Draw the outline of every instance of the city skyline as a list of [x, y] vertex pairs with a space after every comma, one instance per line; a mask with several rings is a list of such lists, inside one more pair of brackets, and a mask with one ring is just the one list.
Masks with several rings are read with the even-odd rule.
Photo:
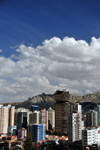
[[16, 2], [12, 0], [1, 0], [0, 3], [0, 103], [9, 102], [15, 102], [24, 101], [31, 97], [42, 93], [53, 94], [56, 90], [60, 89], [61, 90], [65, 89], [69, 91], [73, 94], [83, 95], [89, 93], [100, 91], [99, 84], [100, 86], [100, 73], [99, 68], [100, 58], [99, 60], [100, 54], [100, 2], [97, 0], [91, 0], [83, 1], [75, 0], [65, 1], [58, 0], [57, 2], [52, 0], [34, 1], [30, 0], [30, 1], [17, 0]]

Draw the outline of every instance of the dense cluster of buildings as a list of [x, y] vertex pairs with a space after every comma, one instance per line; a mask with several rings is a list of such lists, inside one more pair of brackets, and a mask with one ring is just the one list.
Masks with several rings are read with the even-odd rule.
[[[83, 148], [84, 149], [93, 147], [91, 148], [94, 149], [100, 149], [100, 126], [100, 105], [97, 105], [97, 107], [94, 107], [94, 110], [90, 110], [86, 112], [83, 115], [82, 111], [82, 107], [79, 103], [73, 104], [72, 105], [69, 101], [69, 96], [70, 96], [68, 91], [57, 91], [55, 94], [55, 131], [60, 132], [68, 132], [68, 142], [69, 144], [73, 144], [74, 142], [81, 141], [82, 147], [79, 149]], [[74, 150], [74, 145], [73, 148]], [[60, 114], [60, 118], [59, 116]]]
[[68, 149], [75, 149], [75, 146], [76, 142], [80, 143], [82, 143], [77, 145], [82, 149], [84, 149], [94, 147], [98, 149], [99, 149], [100, 143], [100, 106], [94, 107], [94, 110], [90, 110], [84, 113], [82, 113], [82, 107], [80, 103], [71, 104], [69, 100], [70, 95], [68, 91], [56, 91], [55, 96], [55, 102], [54, 108], [49, 108], [48, 110], [44, 109], [39, 111], [38, 106], [34, 105], [31, 106], [30, 111], [19, 109], [19, 111], [15, 111], [15, 107], [10, 105], [6, 106], [0, 105], [0, 137], [3, 137], [3, 135], [10, 136], [16, 136], [19, 138], [25, 139], [28, 134], [32, 137], [32, 141], [37, 143], [40, 141], [46, 140], [46, 130], [50, 130], [54, 131], [59, 134], [60, 133], [68, 134], [68, 138], [66, 142], [67, 148]]
[[18, 139], [25, 139], [27, 135], [30, 135], [32, 137], [32, 141], [34, 142], [38, 142], [46, 139], [46, 130], [53, 130], [55, 126], [55, 110], [50, 107], [48, 110], [44, 109], [40, 111], [38, 110], [38, 106], [34, 105], [31, 106], [30, 111], [28, 111], [25, 109], [20, 109], [16, 111], [14, 106], [9, 105], [7, 106], [0, 105], [0, 137], [6, 137], [5, 139], [8, 139], [6, 138], [10, 136], [14, 137], [13, 136], [17, 135]]

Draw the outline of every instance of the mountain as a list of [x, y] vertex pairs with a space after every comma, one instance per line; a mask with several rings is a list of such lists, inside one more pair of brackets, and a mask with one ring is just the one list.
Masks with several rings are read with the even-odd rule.
[[38, 105], [39, 106], [39, 110], [43, 109], [44, 108], [48, 109], [50, 107], [54, 107], [54, 94], [48, 94], [42, 93], [42, 94], [35, 96], [31, 98], [30, 98], [22, 103], [18, 105], [16, 105], [16, 108], [23, 107], [29, 109], [30, 109], [30, 106], [33, 105]]
[[[25, 101], [17, 105], [16, 104], [16, 108], [23, 107], [29, 109], [30, 109], [30, 106], [33, 105], [37, 105], [39, 106], [39, 110], [40, 110], [44, 108], [48, 109], [50, 107], [54, 107], [54, 102], [55, 104], [54, 98], [54, 94], [49, 94], [41, 93], [43, 94], [38, 95], [28, 99], [28, 100]], [[85, 94], [87, 95], [82, 96], [71, 94], [70, 95], [69, 101], [70, 103], [74, 103], [78, 102], [81, 103], [84, 110], [92, 109], [98, 104], [100, 104], [100, 91], [96, 92], [98, 93]]]

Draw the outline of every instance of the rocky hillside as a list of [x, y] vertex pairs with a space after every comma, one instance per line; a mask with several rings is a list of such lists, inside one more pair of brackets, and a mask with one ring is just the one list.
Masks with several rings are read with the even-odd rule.
[[73, 95], [75, 94], [70, 94], [70, 102], [74, 103], [77, 102], [83, 103], [84, 102], [92, 102], [97, 104], [100, 103], [100, 91], [96, 93], [87, 94], [83, 96]]
[[[54, 102], [55, 104], [54, 98], [54, 94], [47, 94], [43, 93], [43, 94], [35, 96], [31, 98], [30, 98], [22, 103], [18, 105], [16, 105], [16, 108], [23, 107], [29, 109], [31, 105], [37, 105], [39, 106], [39, 110], [43, 109], [44, 108], [48, 109], [50, 107], [54, 107]], [[100, 92], [96, 92], [98, 93], [87, 94], [83, 96], [76, 95], [72, 94], [70, 94], [70, 100], [69, 98], [70, 103], [74, 103], [78, 102], [82, 103], [83, 109], [86, 109], [87, 110], [91, 108], [92, 109], [97, 105], [95, 104], [100, 104]]]
[[38, 105], [39, 106], [39, 110], [43, 109], [44, 108], [48, 109], [50, 107], [54, 107], [54, 95], [47, 94], [43, 93], [43, 94], [35, 96], [31, 98], [30, 98], [22, 103], [16, 106], [16, 108], [23, 107], [27, 109], [30, 109], [30, 106], [33, 105]]

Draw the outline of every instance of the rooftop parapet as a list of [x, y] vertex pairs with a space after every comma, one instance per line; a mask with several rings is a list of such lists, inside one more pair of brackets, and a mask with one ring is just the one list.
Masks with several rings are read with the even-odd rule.
[[58, 102], [68, 102], [69, 100], [69, 95], [70, 97], [69, 91], [61, 91], [57, 90], [55, 93], [55, 101]]

